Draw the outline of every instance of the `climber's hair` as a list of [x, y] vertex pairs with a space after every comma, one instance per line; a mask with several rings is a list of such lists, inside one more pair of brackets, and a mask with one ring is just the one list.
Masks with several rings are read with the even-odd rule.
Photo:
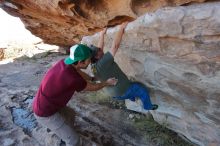
[[85, 62], [85, 60], [81, 60], [83, 61], [77, 61], [72, 64], [75, 65], [76, 65], [80, 62]]

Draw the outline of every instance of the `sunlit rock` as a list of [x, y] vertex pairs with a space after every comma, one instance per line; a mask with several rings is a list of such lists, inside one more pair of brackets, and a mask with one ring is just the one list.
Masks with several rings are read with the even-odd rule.
[[[220, 104], [220, 54], [219, 50], [220, 34], [220, 2], [200, 4], [189, 6], [163, 8], [152, 13], [145, 14], [133, 22], [129, 23], [125, 31], [125, 33], [115, 60], [126, 74], [131, 77], [146, 84], [150, 88], [152, 101], [159, 105], [159, 109], [151, 112], [155, 120], [162, 124], [166, 123], [168, 127], [185, 136], [190, 140], [195, 143], [203, 146], [220, 144], [220, 117], [219, 119], [220, 112], [219, 108]], [[116, 32], [119, 29], [108, 29], [105, 39], [105, 52], [109, 49]], [[133, 110], [145, 113], [142, 107], [141, 102], [137, 101], [136, 102], [126, 101], [127, 107]], [[94, 43], [96, 46], [99, 34], [92, 36], [84, 37], [82, 42], [89, 44]]]
[[[177, 6], [187, 4], [194, 2], [203, 2], [207, 0], [139, 0], [73, 0], [75, 1], [67, 0], [43, 0], [45, 1], [38, 0], [34, 1], [30, 0], [16, 1], [18, 0], [5, 1], [7, 0], [0, 0], [0, 7], [2, 8], [10, 14], [19, 17], [25, 25], [27, 29], [31, 31], [35, 35], [43, 39], [45, 43], [55, 44], [62, 46], [70, 46], [74, 44], [79, 42], [83, 36], [93, 34], [99, 31], [103, 28], [107, 26], [114, 26], [121, 23], [121, 22], [134, 20], [147, 12], [152, 12], [160, 8], [168, 6]], [[182, 30], [177, 23], [173, 23], [176, 29], [172, 29], [173, 33], [177, 33]], [[210, 15], [204, 12], [200, 15], [197, 14], [196, 18], [204, 17]], [[166, 33], [166, 24], [160, 24], [164, 26], [160, 29], [163, 29]], [[179, 12], [175, 13], [171, 12], [175, 15], [181, 16]], [[178, 19], [175, 20], [178, 22]]]

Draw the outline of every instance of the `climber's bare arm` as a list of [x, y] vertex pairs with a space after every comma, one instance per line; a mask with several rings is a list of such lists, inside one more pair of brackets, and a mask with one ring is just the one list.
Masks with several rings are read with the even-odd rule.
[[98, 46], [102, 51], [104, 48], [104, 35], [106, 34], [107, 28], [103, 28], [105, 29], [100, 32], [100, 36], [98, 44]]
[[125, 22], [121, 24], [119, 30], [116, 35], [111, 47], [110, 52], [112, 55], [114, 57], [120, 45], [122, 39], [123, 33], [124, 35], [124, 30], [126, 27], [128, 23], [129, 22]]

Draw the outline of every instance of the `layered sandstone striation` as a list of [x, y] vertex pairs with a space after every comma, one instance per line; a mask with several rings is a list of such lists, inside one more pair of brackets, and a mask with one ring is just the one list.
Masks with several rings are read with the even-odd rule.
[[118, 24], [124, 21], [131, 21], [142, 15], [147, 12], [151, 12], [156, 10], [162, 7], [171, 6], [177, 6], [194, 2], [203, 2], [207, 0], [203, 0], [140, 0], [78, 0], [34, 0], [36, 1], [30, 0], [0, 0], [0, 7], [10, 14], [19, 17], [25, 25], [25, 27], [29, 30], [35, 35], [43, 39], [45, 43], [54, 44], [61, 46], [70, 46], [74, 44], [79, 42], [84, 35], [90, 35], [101, 30], [103, 28], [107, 26], [113, 26]]

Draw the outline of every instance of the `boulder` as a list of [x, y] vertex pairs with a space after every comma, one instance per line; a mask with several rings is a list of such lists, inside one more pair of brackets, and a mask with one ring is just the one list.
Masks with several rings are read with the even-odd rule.
[[[219, 49], [220, 35], [220, 2], [214, 2], [212, 3], [198, 4], [186, 6], [175, 7], [168, 7], [160, 9], [154, 12], [143, 15], [133, 22], [129, 23], [125, 30], [125, 33], [119, 49], [116, 55], [115, 60], [126, 74], [136, 80], [145, 83], [151, 92], [151, 96], [152, 102], [159, 105], [159, 109], [151, 112], [155, 120], [175, 131], [183, 135], [190, 140], [195, 143], [202, 146], [213, 145], [220, 145], [220, 112], [219, 108], [220, 104], [220, 53]], [[105, 39], [105, 51], [108, 51], [118, 28], [108, 29]], [[131, 101], [126, 101], [127, 107], [132, 110], [145, 113], [143, 109], [140, 101], [133, 102]], [[97, 45], [99, 33], [95, 35], [84, 37], [82, 43], [91, 44]]]
[[29, 30], [35, 35], [43, 39], [45, 43], [53, 44], [61, 46], [70, 46], [74, 44], [79, 42], [83, 36], [93, 34], [101, 30], [105, 27], [110, 26], [114, 26], [121, 23], [125, 21], [131, 21], [142, 15], [147, 12], [151, 12], [156, 10], [162, 7], [171, 6], [177, 6], [194, 2], [203, 2], [207, 0], [161, 0], [157, 1], [153, 0], [90, 0], [42, 0], [25, 0], [21, 1], [13, 0], [0, 0], [0, 7], [11, 15], [19, 17], [25, 25], [25, 27]]

